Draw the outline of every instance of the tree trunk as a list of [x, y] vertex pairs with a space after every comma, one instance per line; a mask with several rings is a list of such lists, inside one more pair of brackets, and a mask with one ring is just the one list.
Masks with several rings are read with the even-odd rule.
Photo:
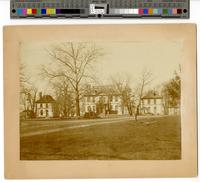
[[139, 104], [136, 109], [135, 118], [136, 122], [137, 121], [137, 117], [139, 113]]
[[122, 104], [122, 115], [124, 115], [124, 104]]
[[137, 121], [137, 113], [135, 113], [135, 121]]
[[131, 105], [128, 105], [127, 103], [127, 108], [130, 116], [132, 116], [133, 115]]
[[76, 116], [80, 116], [80, 102], [79, 93], [79, 89], [77, 85], [76, 90], [76, 100], [75, 98], [76, 104]]
[[131, 117], [133, 114], [131, 110], [129, 114]]
[[76, 116], [80, 116], [80, 106], [79, 103], [80, 105], [79, 100], [79, 96], [77, 96], [76, 99]]

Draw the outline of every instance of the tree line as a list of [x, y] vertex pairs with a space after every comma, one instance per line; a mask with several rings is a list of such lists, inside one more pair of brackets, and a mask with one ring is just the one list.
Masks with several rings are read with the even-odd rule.
[[[88, 83], [95, 82], [95, 75], [93, 72], [95, 64], [105, 54], [103, 49], [98, 47], [92, 43], [67, 42], [63, 43], [60, 43], [47, 48], [46, 51], [52, 60], [52, 64], [42, 66], [41, 70], [41, 74], [43, 78], [48, 80], [54, 92], [55, 98], [59, 108], [59, 110], [66, 118], [70, 115], [80, 116], [80, 102], [87, 90], [86, 86]], [[138, 74], [138, 79], [133, 81], [138, 84], [132, 89], [131, 80], [130, 76], [113, 76], [110, 78], [110, 82], [113, 88], [119, 95], [122, 102], [122, 106], [126, 107], [130, 116], [135, 116], [136, 121], [138, 116], [140, 113], [140, 108], [143, 96], [148, 85], [150, 85], [153, 80], [153, 75], [148, 69], [144, 69], [140, 76]], [[26, 65], [21, 64], [20, 71], [20, 103], [23, 107], [23, 110], [31, 112], [34, 117], [35, 114], [35, 104], [38, 92], [38, 89], [30, 82], [30, 78], [25, 73]], [[163, 96], [166, 113], [168, 107], [174, 107], [180, 105], [181, 80], [180, 75], [180, 69], [178, 73], [177, 70], [168, 82], [162, 84], [162, 89], [160, 94]]]

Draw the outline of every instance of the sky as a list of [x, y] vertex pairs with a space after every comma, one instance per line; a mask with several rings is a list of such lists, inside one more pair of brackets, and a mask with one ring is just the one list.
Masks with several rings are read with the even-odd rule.
[[[131, 78], [130, 81], [131, 86], [134, 87], [139, 77], [144, 69], [151, 71], [153, 76], [153, 80], [150, 86], [152, 88], [172, 78], [175, 70], [178, 70], [178, 66], [181, 62], [182, 56], [182, 46], [181, 42], [163, 41], [139, 42], [109, 42], [103, 41], [101, 42], [95, 42], [96, 46], [102, 48], [104, 53], [103, 57], [100, 58], [95, 65], [93, 70], [98, 78], [102, 84], [109, 84], [110, 78], [120, 76], [127, 75]], [[46, 93], [51, 92], [51, 90], [48, 85], [49, 83], [47, 79], [41, 78], [41, 69], [40, 69], [42, 65], [49, 65], [53, 60], [49, 56], [45, 50], [51, 46], [51, 45], [58, 44], [58, 42], [40, 42], [21, 42], [20, 60], [25, 66], [25, 71], [27, 75], [29, 75], [31, 82], [41, 91]]]

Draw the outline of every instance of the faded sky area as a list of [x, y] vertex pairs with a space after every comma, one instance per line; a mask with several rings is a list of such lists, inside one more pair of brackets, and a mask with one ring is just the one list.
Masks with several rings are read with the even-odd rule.
[[[104, 52], [104, 56], [99, 59], [95, 66], [95, 72], [97, 76], [102, 84], [109, 84], [110, 76], [123, 75], [128, 75], [131, 79], [131, 83], [133, 87], [141, 73], [145, 68], [151, 71], [154, 79], [151, 85], [151, 89], [152, 88], [168, 80], [172, 77], [175, 70], [177, 70], [182, 58], [182, 46], [181, 42], [164, 41], [142, 42], [109, 42], [103, 41], [101, 42], [96, 42], [96, 46], [103, 48]], [[20, 61], [25, 65], [26, 69], [26, 73], [31, 77], [31, 81], [37, 86], [39, 90], [45, 93], [52, 92], [48, 85], [48, 80], [41, 78], [41, 65], [46, 65], [51, 64], [52, 60], [49, 56], [45, 49], [56, 43], [54, 42], [23, 42], [21, 45]]]

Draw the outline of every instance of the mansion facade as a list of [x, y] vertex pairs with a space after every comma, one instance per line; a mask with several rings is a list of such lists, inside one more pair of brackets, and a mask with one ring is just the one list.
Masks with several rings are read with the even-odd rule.
[[100, 94], [96, 95], [85, 95], [82, 101], [81, 102], [81, 115], [83, 115], [86, 113], [93, 112], [99, 114], [106, 114], [104, 115], [111, 114], [118, 114], [116, 115], [128, 114], [128, 111], [125, 106], [124, 108], [122, 102], [120, 95], [117, 94], [107, 95], [103, 93]]
[[85, 115], [83, 114], [93, 112], [100, 115], [115, 114], [120, 115], [124, 114], [128, 114], [128, 111], [126, 107], [124, 106], [123, 105], [121, 97], [121, 95], [113, 91], [112, 87], [110, 86], [97, 86], [90, 89], [89, 88], [89, 92], [85, 94], [83, 98], [80, 103], [81, 113], [81, 115]]

